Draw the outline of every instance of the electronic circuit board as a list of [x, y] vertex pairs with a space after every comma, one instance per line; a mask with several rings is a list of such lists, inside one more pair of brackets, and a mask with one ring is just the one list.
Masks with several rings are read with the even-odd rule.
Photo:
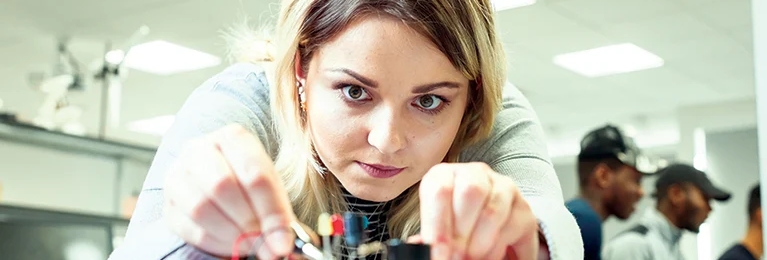
[[[430, 246], [426, 244], [409, 244], [397, 239], [392, 239], [385, 241], [368, 242], [365, 231], [368, 226], [368, 220], [365, 216], [349, 212], [331, 215], [324, 213], [319, 216], [315, 233], [322, 239], [319, 245], [314, 244], [310, 235], [299, 223], [292, 223], [291, 228], [295, 234], [294, 252], [299, 255], [310, 260], [345, 260], [368, 259], [403, 260], [430, 260]], [[251, 252], [256, 252], [256, 247]]]

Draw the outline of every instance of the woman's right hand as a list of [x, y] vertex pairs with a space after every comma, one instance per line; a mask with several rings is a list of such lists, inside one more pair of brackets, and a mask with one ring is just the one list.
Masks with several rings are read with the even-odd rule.
[[174, 164], [167, 173], [165, 183], [164, 218], [172, 231], [188, 243], [205, 252], [220, 257], [232, 256], [234, 243], [240, 235], [249, 232], [261, 232], [263, 236], [242, 241], [238, 253], [242, 256], [254, 253], [261, 259], [273, 259], [288, 255], [292, 252], [294, 235], [288, 225], [296, 219], [284, 187], [274, 169], [273, 163], [257, 137], [239, 125], [230, 125], [190, 142], [181, 153]]

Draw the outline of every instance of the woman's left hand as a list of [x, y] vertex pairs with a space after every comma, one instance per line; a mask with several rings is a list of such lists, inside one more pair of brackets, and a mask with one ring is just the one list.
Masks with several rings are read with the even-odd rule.
[[432, 167], [422, 180], [420, 186], [421, 235], [420, 240], [431, 245], [433, 259], [513, 259], [532, 260], [537, 259], [539, 252], [538, 223], [530, 208], [511, 178], [496, 173], [485, 163], [444, 163]]

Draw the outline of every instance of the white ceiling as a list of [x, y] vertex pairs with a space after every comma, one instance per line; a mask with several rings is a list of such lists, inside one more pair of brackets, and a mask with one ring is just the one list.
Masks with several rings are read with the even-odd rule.
[[[553, 142], [572, 142], [587, 129], [607, 121], [637, 125], [646, 135], [673, 139], [675, 128], [675, 110], [679, 107], [754, 98], [750, 0], [540, 0], [536, 5], [498, 12], [498, 22], [510, 60], [510, 81], [519, 86], [533, 103]], [[11, 109], [30, 118], [43, 97], [27, 83], [27, 75], [35, 71], [51, 71], [56, 35], [72, 36], [71, 49], [81, 62], [88, 63], [103, 55], [105, 40], [114, 40], [118, 45], [145, 23], [153, 30], [147, 40], [161, 39], [222, 56], [226, 52], [219, 32], [246, 15], [258, 21], [267, 21], [277, 9], [276, 0], [136, 0], [130, 1], [98, 0], [5, 0], [0, 11], [0, 96], [5, 102], [4, 110]], [[156, 76], [132, 70], [123, 89], [122, 122], [175, 113], [190, 92], [204, 80], [222, 69], [223, 66], [171, 76]], [[665, 66], [655, 69], [598, 78], [585, 78], [556, 66], [550, 61], [558, 54], [624, 42], [631, 42], [664, 58]], [[86, 109], [85, 122], [94, 132], [98, 124], [99, 86], [92, 86], [84, 92], [72, 94], [71, 100]], [[110, 137], [155, 145], [157, 138], [129, 132], [123, 128], [110, 129]]]

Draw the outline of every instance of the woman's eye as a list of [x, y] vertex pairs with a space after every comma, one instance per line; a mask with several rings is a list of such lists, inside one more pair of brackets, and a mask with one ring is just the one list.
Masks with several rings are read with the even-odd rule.
[[439, 108], [439, 107], [443, 101], [439, 98], [433, 95], [425, 95], [418, 98], [416, 104], [420, 107], [427, 110], [433, 110]]
[[349, 85], [342, 88], [342, 91], [346, 98], [357, 101], [360, 100], [368, 99], [366, 91], [361, 87], [352, 85]]

